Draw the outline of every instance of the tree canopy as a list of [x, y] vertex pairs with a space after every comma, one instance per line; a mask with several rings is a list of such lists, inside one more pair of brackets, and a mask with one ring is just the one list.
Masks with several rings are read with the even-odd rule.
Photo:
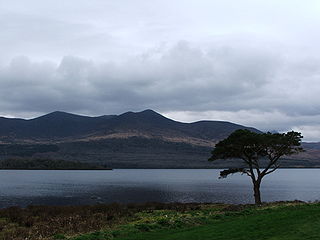
[[301, 144], [302, 135], [298, 132], [292, 131], [285, 133], [258, 133], [247, 130], [240, 129], [235, 131], [227, 138], [217, 143], [212, 151], [212, 155], [209, 159], [209, 161], [214, 161], [220, 159], [229, 159], [229, 158], [242, 160], [246, 168], [234, 168], [222, 171], [220, 174], [221, 177], [225, 177], [229, 174], [240, 172], [250, 176], [254, 185], [255, 199], [257, 203], [261, 203], [260, 194], [260, 185], [261, 181], [264, 176], [273, 172], [280, 167], [280, 161], [281, 157], [299, 153], [303, 151]]

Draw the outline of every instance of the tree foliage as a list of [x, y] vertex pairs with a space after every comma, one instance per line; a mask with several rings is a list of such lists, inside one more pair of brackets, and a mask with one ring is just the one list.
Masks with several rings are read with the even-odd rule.
[[273, 172], [280, 167], [280, 161], [281, 157], [299, 153], [303, 151], [301, 145], [302, 133], [292, 131], [285, 133], [257, 133], [241, 129], [235, 131], [227, 138], [217, 143], [212, 152], [212, 156], [208, 161], [212, 161], [220, 159], [229, 159], [229, 158], [242, 160], [246, 168], [234, 168], [222, 171], [220, 175], [222, 178], [234, 173], [239, 172], [250, 176], [255, 187], [255, 195], [257, 194], [256, 202], [259, 203], [260, 193], [260, 186], [261, 180], [264, 176]]

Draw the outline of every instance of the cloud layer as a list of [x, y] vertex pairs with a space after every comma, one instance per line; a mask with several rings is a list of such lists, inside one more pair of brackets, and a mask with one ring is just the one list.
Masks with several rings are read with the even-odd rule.
[[226, 120], [256, 127], [265, 130], [285, 131], [292, 129], [302, 131], [307, 140], [320, 141], [320, 83], [320, 48], [317, 44], [320, 40], [320, 5], [317, 0], [305, 4], [300, 1], [262, 1], [250, 0], [240, 1], [179, 1], [133, 1], [89, 1], [50, 1], [30, 0], [24, 7], [16, 0], [0, 4], [0, 51], [0, 115], [22, 117], [30, 117], [56, 110], [93, 115], [115, 114], [131, 110], [136, 111], [151, 108], [180, 121], [194, 121], [204, 119]]
[[[317, 83], [319, 76], [319, 69], [315, 60], [301, 61], [290, 61], [278, 52], [273, 52], [247, 47], [234, 49], [230, 46], [211, 47], [205, 51], [191, 46], [186, 42], [179, 42], [173, 48], [150, 51], [120, 63], [112, 62], [99, 63], [76, 57], [65, 57], [58, 63], [46, 61], [34, 62], [26, 57], [16, 57], [6, 66], [0, 69], [0, 82], [1, 110], [8, 115], [14, 115], [18, 113], [42, 113], [59, 109], [66, 111], [85, 113], [94, 115], [152, 108], [181, 120], [198, 120], [202, 118], [228, 120], [251, 125], [271, 130], [284, 130], [288, 128], [303, 128], [304, 124], [316, 124], [319, 119], [319, 106], [318, 102], [320, 87]], [[193, 118], [187, 117], [192, 113]]]
[[7, 96], [1, 101], [2, 110], [29, 111], [45, 112], [49, 109], [63, 108], [64, 110], [73, 111], [111, 112], [152, 107], [162, 111], [183, 110], [234, 110], [255, 108], [259, 99], [263, 98], [265, 94], [278, 94], [266, 92], [268, 87], [272, 82], [272, 78], [279, 66], [277, 57], [265, 52], [258, 52], [251, 49], [213, 48], [205, 51], [192, 47], [186, 42], [179, 42], [172, 48], [148, 52], [120, 63], [111, 62], [99, 63], [76, 57], [69, 56], [62, 59], [60, 63], [48, 62], [34, 62], [26, 57], [17, 57], [12, 60], [9, 65], [0, 70], [1, 85], [1, 96]]

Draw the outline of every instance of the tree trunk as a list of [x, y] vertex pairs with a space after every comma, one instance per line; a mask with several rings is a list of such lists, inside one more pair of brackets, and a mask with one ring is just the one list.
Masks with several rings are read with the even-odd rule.
[[256, 181], [255, 183], [254, 181], [254, 192], [255, 204], [257, 205], [261, 205], [262, 202], [261, 201], [260, 186], [260, 181]]

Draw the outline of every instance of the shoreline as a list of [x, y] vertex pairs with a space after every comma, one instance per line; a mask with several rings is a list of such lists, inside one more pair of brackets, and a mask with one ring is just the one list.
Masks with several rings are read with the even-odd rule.
[[0, 211], [7, 210], [12, 208], [19, 209], [38, 208], [57, 208], [55, 209], [63, 208], [61, 209], [68, 208], [90, 208], [99, 206], [104, 207], [121, 206], [127, 208], [147, 208], [155, 206], [167, 207], [182, 206], [210, 206], [214, 205], [225, 206], [236, 206], [247, 207], [251, 206], [256, 207], [269, 206], [275, 205], [290, 204], [316, 204], [320, 203], [319, 201], [303, 201], [298, 199], [296, 200], [263, 202], [260, 206], [258, 206], [253, 203], [236, 203], [214, 202], [157, 202], [155, 201], [137, 202], [124, 203], [120, 202], [101, 203], [89, 204], [83, 204], [59, 205], [37, 204], [35, 205], [31, 204], [24, 207], [18, 206], [18, 205], [1, 208], [0, 207]]
[[[106, 170], [104, 171], [119, 170], [212, 170], [210, 169], [215, 170], [227, 169], [229, 167], [224, 167], [218, 168], [212, 167], [214, 168], [87, 168], [85, 169], [69, 168], [62, 169], [58, 168], [54, 169], [38, 168], [0, 168], [0, 172], [2, 170], [51, 170], [55, 171], [64, 170], [81, 171], [79, 170], [89, 171], [96, 170], [101, 171]], [[320, 165], [319, 167], [287, 167], [279, 168], [279, 170], [284, 169], [320, 169]]]
[[56, 169], [50, 169], [34, 168], [30, 169], [18, 168], [11, 168], [6, 169], [2, 168], [1, 170], [0, 168], [0, 172], [2, 170], [17, 170], [30, 171], [35, 170], [40, 171], [38, 170], [51, 171], [61, 171], [66, 170], [79, 171], [83, 170], [84, 171], [90, 171], [94, 170], [103, 171], [110, 171], [115, 169], [110, 168], [102, 169], [98, 169], [94, 168], [90, 169], [91, 168], [85, 169], [79, 169], [73, 168], [67, 169], [69, 168], [63, 169], [58, 168]]

